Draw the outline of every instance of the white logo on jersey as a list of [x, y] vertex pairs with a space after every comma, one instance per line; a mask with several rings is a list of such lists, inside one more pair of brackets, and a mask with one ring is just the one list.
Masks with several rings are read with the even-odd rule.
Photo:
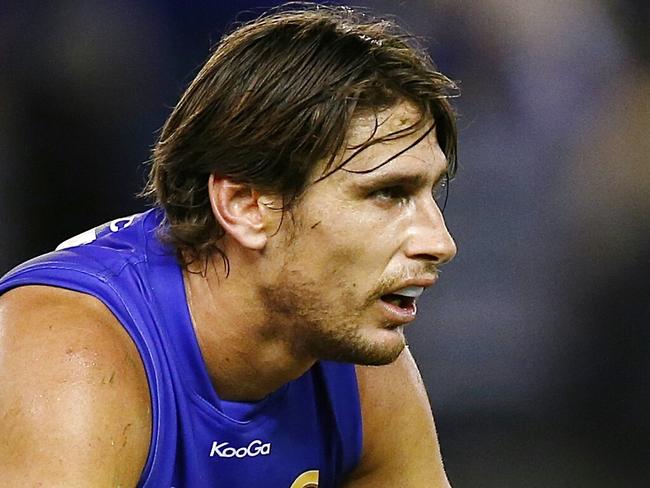
[[220, 443], [214, 440], [210, 453], [210, 457], [218, 456], [224, 458], [233, 458], [231, 457], [243, 458], [248, 456], [253, 457], [260, 455], [269, 455], [271, 451], [271, 443], [261, 443], [263, 441], [255, 439], [247, 446], [238, 448], [230, 447], [228, 442]]
[[[56, 248], [57, 251], [90, 243], [97, 239], [98, 230], [105, 228], [103, 225], [86, 231], [80, 234], [70, 238], [59, 244]], [[135, 214], [130, 216], [116, 219], [108, 223], [110, 231], [115, 232], [128, 227], [132, 224], [135, 218], [139, 214]]]
[[[112, 232], [116, 232], [121, 229], [127, 228], [132, 224], [134, 219], [136, 218], [138, 214], [133, 214], [133, 215], [126, 217], [119, 218], [112, 221], [109, 226]], [[124, 225], [119, 225], [122, 224]]]

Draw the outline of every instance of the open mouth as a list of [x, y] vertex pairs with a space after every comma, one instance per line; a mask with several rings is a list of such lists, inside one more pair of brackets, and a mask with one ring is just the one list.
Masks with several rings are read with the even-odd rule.
[[400, 309], [405, 313], [411, 314], [415, 313], [416, 309], [416, 298], [397, 294], [386, 294], [381, 297], [381, 300], [390, 305], [396, 307]]
[[403, 317], [407, 317], [414, 318], [417, 312], [416, 301], [423, 292], [425, 287], [419, 286], [408, 286], [382, 296], [381, 295], [381, 300], [385, 303], [392, 312]]

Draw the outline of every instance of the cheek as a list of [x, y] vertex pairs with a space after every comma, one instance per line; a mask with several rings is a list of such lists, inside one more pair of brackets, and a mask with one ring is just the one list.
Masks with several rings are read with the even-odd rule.
[[322, 279], [329, 280], [337, 280], [351, 271], [355, 264], [364, 256], [363, 246], [353, 240], [349, 234], [345, 232], [336, 232], [316, 236], [306, 254], [307, 261], [307, 265], [313, 265], [317, 270], [318, 274], [324, 275]]
[[323, 280], [345, 288], [356, 287], [381, 274], [395, 253], [395, 240], [389, 238], [375, 229], [386, 227], [379, 222], [370, 222], [362, 220], [347, 219], [338, 221], [336, 226], [319, 226], [314, 229], [312, 243], [310, 250], [307, 254], [308, 261], [319, 268]]
[[348, 288], [381, 274], [399, 249], [400, 219], [399, 213], [388, 211], [376, 207], [365, 202], [352, 205], [348, 202], [336, 201], [317, 207], [313, 206], [308, 218], [301, 216], [299, 229], [295, 243], [301, 255], [302, 266], [313, 267], [312, 271], [308, 273], [330, 284], [334, 283]]

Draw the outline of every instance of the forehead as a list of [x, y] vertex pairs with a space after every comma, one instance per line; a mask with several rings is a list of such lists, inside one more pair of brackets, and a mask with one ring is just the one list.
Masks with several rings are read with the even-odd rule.
[[[421, 128], [413, 131], [408, 129], [418, 123], [422, 116], [419, 110], [408, 102], [403, 102], [396, 106], [376, 113], [358, 115], [353, 119], [348, 133], [346, 147], [339, 161], [349, 160], [344, 166], [345, 172], [368, 172], [373, 170], [381, 172], [410, 168], [437, 174], [444, 172], [447, 166], [447, 161], [437, 141], [435, 128], [431, 131], [433, 120], [425, 120]], [[389, 140], [374, 143], [355, 155], [362, 144], [387, 136]], [[390, 137], [403, 130], [406, 135]], [[391, 159], [395, 158], [383, 166], [381, 164]]]

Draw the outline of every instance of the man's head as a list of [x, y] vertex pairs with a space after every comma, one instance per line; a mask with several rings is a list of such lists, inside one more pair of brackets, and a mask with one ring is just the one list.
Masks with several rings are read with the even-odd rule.
[[[386, 364], [397, 358], [405, 344], [403, 327], [415, 318], [417, 296], [437, 280], [439, 267], [453, 258], [456, 251], [455, 244], [447, 230], [435, 194], [447, 180], [447, 161], [430, 126], [424, 126], [408, 136], [375, 144], [353, 158], [342, 169], [323, 179], [317, 177], [308, 187], [292, 211], [292, 218], [282, 223], [277, 233], [265, 241], [264, 258], [257, 261], [255, 282], [271, 333], [286, 336], [286, 342], [292, 344], [294, 355], [364, 364]], [[416, 107], [404, 102], [372, 116], [355, 118], [350, 128], [348, 140], [353, 147], [364, 142], [372, 135], [382, 137], [414, 124], [420, 115]], [[344, 151], [342, 160], [355, 154], [354, 148]]]
[[[153, 163], [147, 191], [165, 211], [168, 225], [166, 237], [182, 254], [186, 261], [199, 260], [222, 250], [220, 243], [225, 231], [213, 214], [208, 187], [211, 176], [246, 184], [260, 192], [279, 195], [281, 208], [290, 210], [309, 185], [348, 163], [340, 158], [344, 153], [353, 158], [383, 140], [407, 137], [435, 124], [435, 136], [447, 160], [450, 175], [455, 171], [456, 135], [454, 116], [446, 98], [456, 90], [454, 84], [438, 72], [425, 54], [412, 44], [412, 39], [393, 24], [356, 13], [345, 7], [312, 6], [298, 10], [282, 10], [245, 25], [222, 39], [205, 65], [184, 94], [165, 125], [153, 152]], [[365, 140], [356, 141], [356, 150], [350, 153], [350, 129], [356, 119], [363, 118], [378, 121], [378, 114], [407, 100], [415, 114], [393, 131], [370, 132]]]

